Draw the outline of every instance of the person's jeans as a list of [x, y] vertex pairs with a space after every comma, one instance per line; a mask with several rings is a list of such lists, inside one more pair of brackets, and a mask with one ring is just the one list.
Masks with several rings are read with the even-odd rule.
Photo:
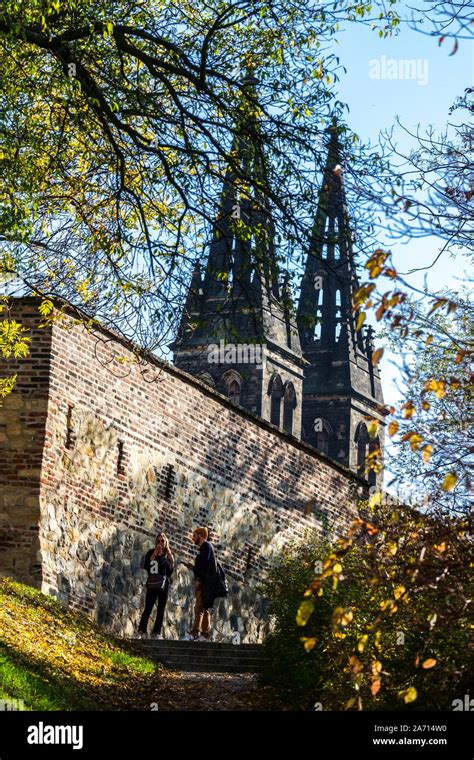
[[145, 607], [140, 622], [138, 630], [143, 633], [147, 632], [148, 621], [156, 601], [158, 601], [158, 605], [156, 617], [153, 628], [153, 633], [159, 634], [161, 631], [168, 594], [168, 586], [163, 589], [158, 589], [148, 588], [146, 592]]
[[211, 609], [205, 609], [203, 605], [202, 594], [202, 587], [200, 587], [195, 590], [195, 601], [194, 614], [195, 612], [194, 624], [191, 632], [193, 636], [201, 635], [204, 637], [208, 638], [210, 634], [211, 620]]

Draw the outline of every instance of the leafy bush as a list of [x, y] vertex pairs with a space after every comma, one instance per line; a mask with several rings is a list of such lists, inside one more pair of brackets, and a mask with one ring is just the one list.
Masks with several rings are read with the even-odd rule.
[[[274, 685], [282, 696], [292, 706], [307, 707], [313, 698], [320, 693], [323, 673], [317, 652], [312, 652], [310, 658], [301, 643], [301, 631], [296, 624], [296, 613], [303, 594], [314, 578], [314, 568], [317, 561], [322, 562], [329, 549], [328, 545], [322, 542], [317, 535], [309, 535], [304, 544], [287, 547], [281, 556], [280, 560], [273, 568], [260, 589], [269, 601], [268, 613], [273, 617], [274, 629], [265, 642], [267, 664], [262, 675], [264, 682]], [[318, 635], [324, 619], [330, 619], [331, 613], [328, 600], [325, 599], [318, 614], [308, 625], [308, 633]]]
[[466, 521], [446, 518], [440, 520], [421, 515], [411, 508], [377, 506], [370, 521], [362, 518], [355, 521], [349, 533], [329, 550], [314, 536], [285, 552], [266, 580], [264, 587], [275, 626], [266, 643], [269, 663], [263, 675], [292, 706], [308, 709], [406, 709], [407, 705], [420, 709], [452, 709], [453, 700], [462, 699], [469, 691], [469, 579], [472, 566], [472, 545]]

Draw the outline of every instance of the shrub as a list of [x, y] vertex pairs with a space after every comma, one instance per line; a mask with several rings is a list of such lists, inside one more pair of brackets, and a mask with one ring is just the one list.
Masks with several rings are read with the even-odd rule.
[[[285, 552], [266, 580], [264, 589], [274, 621], [273, 630], [266, 643], [269, 664], [263, 676], [294, 707], [313, 710], [316, 702], [324, 709], [406, 709], [407, 705], [421, 709], [452, 709], [453, 700], [462, 699], [469, 690], [469, 579], [472, 566], [472, 546], [466, 521], [448, 518], [436, 519], [421, 515], [412, 508], [377, 507], [371, 521], [361, 517], [353, 525], [348, 535], [329, 549], [314, 536]], [[315, 563], [323, 561], [323, 566], [313, 571]]]

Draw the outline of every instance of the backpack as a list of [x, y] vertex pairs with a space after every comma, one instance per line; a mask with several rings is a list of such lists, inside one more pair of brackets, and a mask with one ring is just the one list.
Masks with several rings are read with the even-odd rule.
[[226, 579], [226, 575], [223, 567], [221, 563], [216, 559], [216, 572], [214, 584], [214, 596], [215, 598], [228, 596], [228, 587]]
[[203, 604], [206, 609], [212, 607], [216, 598], [227, 597], [228, 595], [228, 588], [225, 571], [221, 564], [214, 555], [215, 565], [215, 569], [206, 579], [203, 584]]

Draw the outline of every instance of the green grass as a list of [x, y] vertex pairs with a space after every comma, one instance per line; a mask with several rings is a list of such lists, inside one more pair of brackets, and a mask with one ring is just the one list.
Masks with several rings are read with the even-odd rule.
[[0, 700], [23, 700], [25, 710], [133, 710], [148, 709], [160, 680], [159, 666], [140, 654], [139, 646], [133, 642], [125, 642], [107, 634], [85, 615], [70, 610], [53, 598], [45, 595], [34, 588], [5, 579], [0, 579]]

